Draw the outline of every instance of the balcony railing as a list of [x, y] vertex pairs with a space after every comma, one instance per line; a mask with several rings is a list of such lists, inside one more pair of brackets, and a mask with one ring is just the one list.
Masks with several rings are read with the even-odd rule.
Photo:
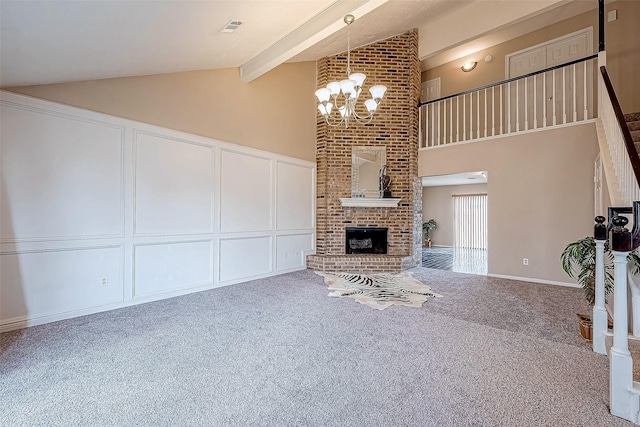
[[452, 95], [435, 100], [422, 103], [420, 107], [420, 148], [425, 149], [481, 139], [585, 121], [594, 118], [594, 78], [598, 55], [592, 55], [575, 61]]

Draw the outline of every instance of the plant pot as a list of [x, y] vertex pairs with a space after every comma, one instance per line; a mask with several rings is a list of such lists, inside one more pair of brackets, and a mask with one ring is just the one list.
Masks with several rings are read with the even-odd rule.
[[591, 316], [583, 314], [577, 314], [579, 321], [579, 326], [580, 334], [583, 339], [589, 343], [593, 342], [593, 327], [591, 319]]
[[[580, 336], [588, 343], [593, 343], [593, 325], [591, 315], [581, 314], [577, 314], [579, 321]], [[611, 320], [608, 320], [608, 328], [612, 328], [613, 324]]]

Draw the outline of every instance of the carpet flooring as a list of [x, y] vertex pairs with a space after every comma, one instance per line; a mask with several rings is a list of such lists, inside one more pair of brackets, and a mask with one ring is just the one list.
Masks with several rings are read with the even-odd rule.
[[608, 413], [608, 359], [595, 353], [579, 338], [576, 313], [587, 310], [580, 289], [521, 282], [417, 267], [412, 274], [444, 297], [427, 300], [420, 308], [394, 306], [380, 312], [345, 298], [329, 298], [323, 278], [308, 270], [1, 334], [0, 339], [0, 426], [463, 426], [628, 426], [633, 425]]

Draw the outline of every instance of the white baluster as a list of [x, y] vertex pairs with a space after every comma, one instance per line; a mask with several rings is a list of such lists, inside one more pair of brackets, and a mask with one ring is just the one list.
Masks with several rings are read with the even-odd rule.
[[460, 100], [460, 96], [456, 97], [456, 142], [460, 141], [460, 127], [459, 112]]
[[435, 126], [436, 126], [434, 118], [435, 118], [434, 106], [433, 102], [432, 104], [429, 104], [429, 105], [431, 112], [431, 146], [435, 146]]
[[584, 65], [583, 76], [583, 103], [584, 107], [583, 120], [587, 120], [588, 118], [588, 109], [587, 88], [587, 62], [592, 62], [590, 61], [586, 61], [582, 64]]
[[495, 89], [494, 91], [495, 87], [494, 85], [491, 89], [492, 91], [492, 100], [491, 104], [492, 110], [492, 136], [495, 136]]
[[515, 116], [516, 120], [516, 131], [517, 133], [520, 129], [519, 105], [519, 85], [520, 81], [515, 81], [516, 87], [516, 112]]
[[572, 70], [573, 76], [573, 122], [576, 122], [577, 120], [576, 91], [576, 64], [573, 64]]
[[566, 75], [565, 70], [566, 72], [566, 67], [563, 67], [562, 70], [562, 107], [563, 119], [563, 123], [567, 124], [566, 105]]
[[453, 143], [453, 107], [452, 109], [453, 103], [453, 98], [450, 98], [450, 104], [449, 102], [450, 110], [450, 119], [451, 117], [450, 124], [450, 128], [449, 137], [450, 143]]
[[502, 135], [503, 133], [503, 85], [500, 85], [500, 123], [499, 134]]
[[537, 85], [538, 75], [535, 75], [533, 79], [534, 86], [533, 91], [533, 111], [534, 119], [533, 117], [534, 123], [534, 129], [537, 129]]
[[596, 259], [595, 282], [595, 302], [593, 310], [593, 351], [602, 354], [606, 354], [605, 340], [608, 327], [608, 315], [605, 306], [605, 291], [604, 280], [605, 276], [604, 259], [604, 248], [605, 240], [599, 240], [595, 239]]
[[547, 126], [547, 107], [546, 109], [547, 101], [547, 89], [546, 80], [547, 72], [543, 73], [543, 100], [542, 98], [543, 106], [543, 128]]
[[524, 130], [528, 130], [529, 129], [528, 124], [528, 78], [525, 78], [524, 83], [524, 90], [525, 90], [524, 94], [525, 98], [524, 103], [524, 119], [525, 121], [524, 126]]
[[466, 95], [462, 95], [463, 97], [463, 140], [466, 140]]
[[469, 105], [470, 103], [469, 118], [470, 135], [469, 139], [472, 140], [473, 138], [473, 120], [472, 122], [473, 114], [473, 92], [469, 93], [470, 100]]
[[552, 70], [552, 98], [553, 118], [553, 123], [554, 127], [557, 124], [556, 119], [556, 99], [555, 101], [556, 93], [556, 85], [555, 70], [556, 69]]
[[436, 106], [436, 118], [437, 122], [436, 137], [438, 147], [441, 143], [440, 135], [441, 133], [441, 116], [440, 118], [441, 103], [437, 101]]
[[507, 84], [507, 103], [506, 107], [507, 113], [507, 133], [511, 133], [511, 101], [511, 82], [510, 82], [508, 83]]
[[477, 95], [477, 122], [476, 120], [477, 126], [477, 138], [479, 138], [481, 137], [480, 130], [480, 92], [478, 92]]
[[487, 123], [487, 91], [488, 90], [484, 89], [484, 136], [487, 137], [488, 137]]

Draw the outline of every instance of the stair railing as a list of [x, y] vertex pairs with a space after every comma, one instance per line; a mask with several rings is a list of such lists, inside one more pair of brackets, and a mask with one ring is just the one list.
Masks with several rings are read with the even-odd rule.
[[[628, 254], [640, 246], [640, 160], [606, 69], [606, 55], [603, 50], [599, 55], [598, 92], [598, 119], [604, 131], [606, 147], [601, 147], [609, 158], [613, 176], [608, 176], [607, 181], [616, 181], [623, 205], [633, 207], [609, 208], [609, 226], [604, 226], [602, 217], [596, 217], [594, 236], [596, 243], [596, 299], [593, 311], [593, 351], [606, 354], [605, 337], [609, 335], [607, 314], [604, 304], [605, 295], [604, 282], [604, 243], [608, 236], [614, 260], [613, 344], [609, 352], [610, 366], [610, 410], [612, 414], [636, 423], [640, 423], [640, 384], [633, 382], [633, 362], [629, 347], [628, 285], [636, 296], [640, 293], [633, 281], [629, 279]], [[633, 325], [640, 325], [640, 307], [637, 306], [638, 298], [634, 297], [636, 303], [632, 307]], [[632, 233], [627, 228], [628, 218], [621, 215], [631, 212], [634, 223]], [[634, 334], [640, 334], [634, 327]]]
[[622, 111], [606, 69], [604, 56], [602, 52], [599, 60], [600, 70], [598, 81], [598, 115], [605, 132], [609, 153], [622, 200], [622, 205], [631, 206], [632, 202], [640, 199], [640, 160]]

